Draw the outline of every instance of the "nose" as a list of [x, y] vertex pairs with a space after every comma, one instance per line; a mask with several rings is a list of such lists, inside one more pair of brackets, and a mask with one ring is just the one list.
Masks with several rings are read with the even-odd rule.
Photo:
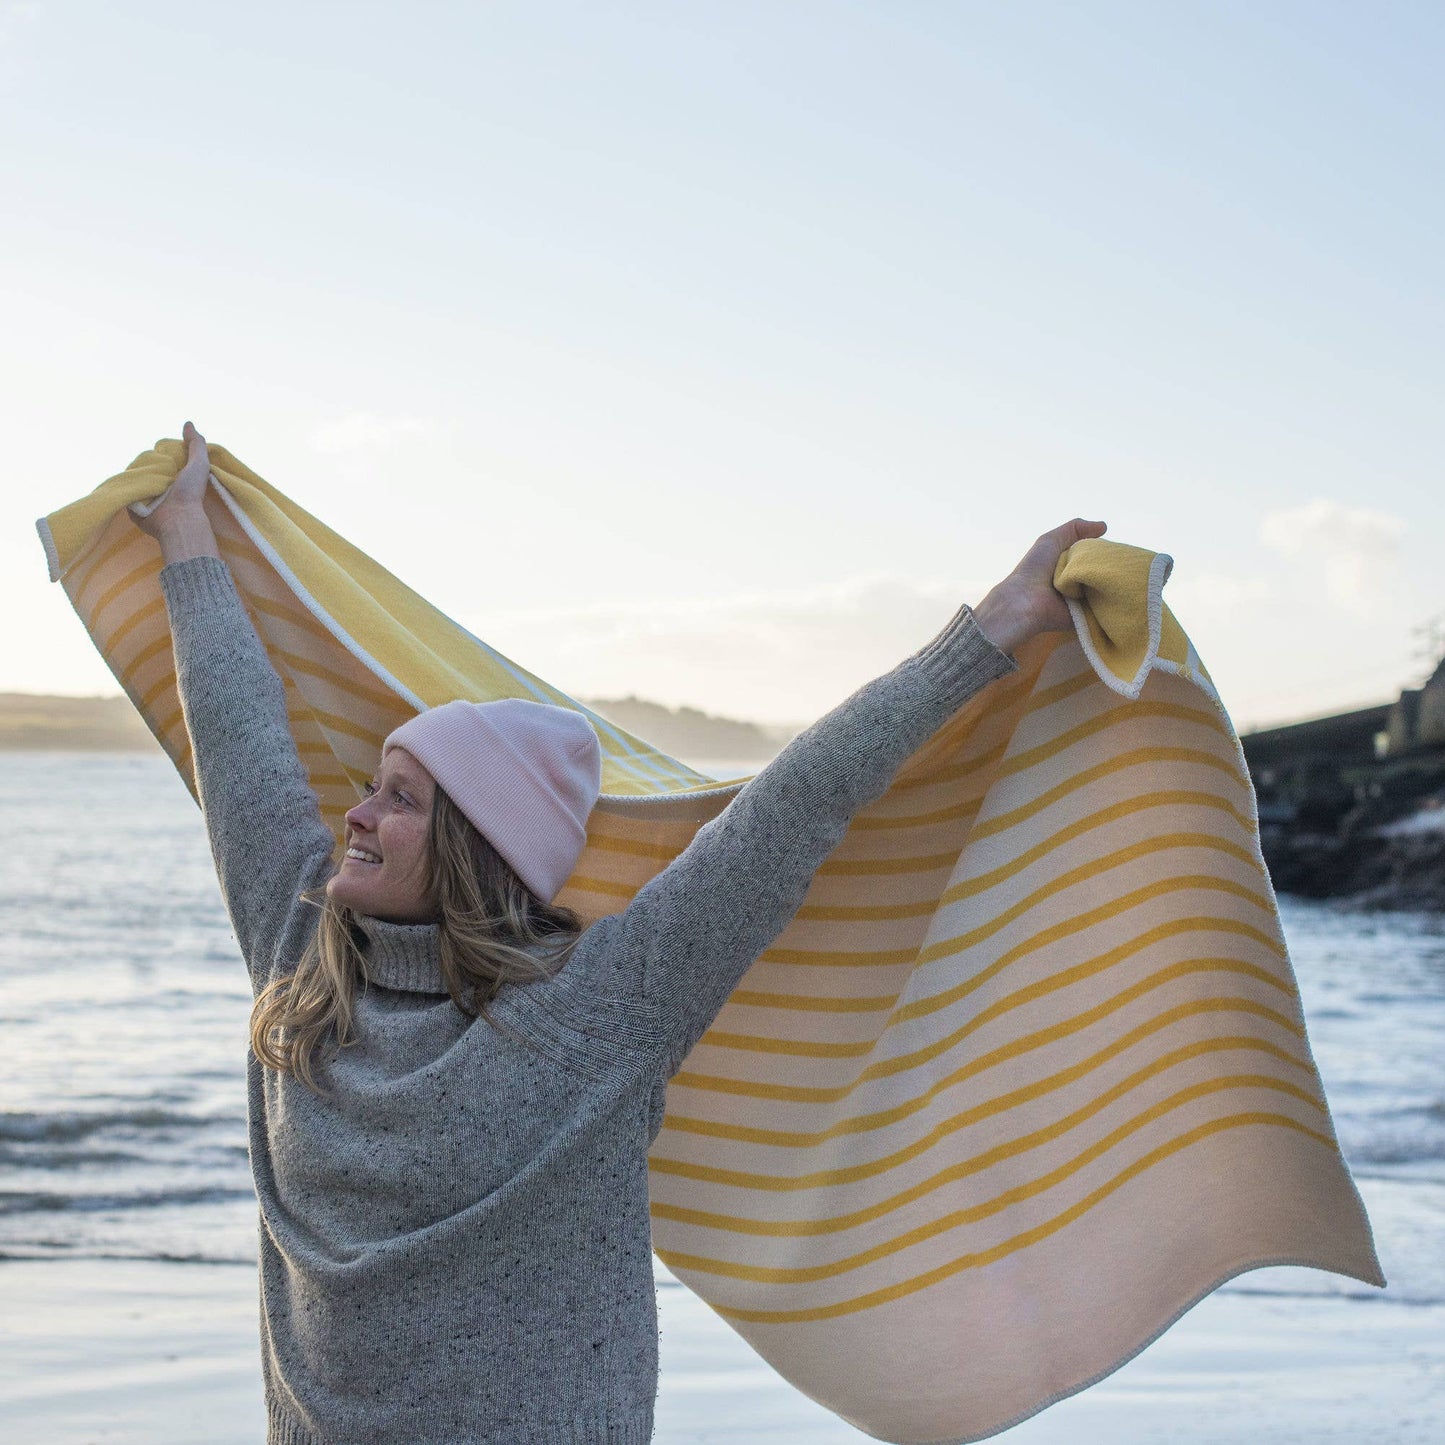
[[365, 798], [346, 812], [345, 817], [345, 822], [348, 828], [354, 831], [372, 831], [374, 823], [374, 810], [371, 798]]

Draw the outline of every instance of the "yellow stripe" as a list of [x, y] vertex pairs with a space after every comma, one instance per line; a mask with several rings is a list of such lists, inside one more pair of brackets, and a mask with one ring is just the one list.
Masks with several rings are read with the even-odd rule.
[[975, 816], [981, 807], [982, 798], [974, 798], [961, 803], [926, 813], [902, 816], [875, 816], [867, 814], [856, 814], [850, 826], [862, 832], [893, 831], [904, 829], [930, 827], [949, 822], [955, 822]]
[[1133, 702], [1126, 705], [1115, 706], [1108, 711], [1074, 726], [1049, 741], [1018, 753], [1004, 763], [1000, 771], [1001, 776], [1017, 775], [1052, 759], [1076, 743], [1108, 730], [1121, 723], [1151, 719], [1169, 719], [1199, 726], [1232, 743], [1222, 725], [1217, 712], [1185, 707], [1181, 704], [1161, 702]]
[[602, 833], [588, 833], [587, 846], [601, 851], [658, 860], [664, 862], [670, 861], [681, 853], [686, 845], [673, 845], [654, 843]]
[[[996, 970], [1021, 957], [1170, 893], [1183, 891], [1220, 892], [1253, 904], [1268, 916], [1273, 916], [1273, 904], [1267, 895], [1228, 879], [1206, 874], [1191, 874], [1159, 879], [1107, 902], [1092, 910], [1062, 921], [1033, 935], [1003, 955], [992, 968]], [[1005, 924], [992, 920], [974, 929], [927, 946], [919, 951], [920, 966], [975, 946], [995, 934]], [[1283, 953], [1280, 945], [1271, 941], [1274, 952]], [[1000, 917], [1012, 922], [1011, 910]]]
[[377, 730], [360, 725], [331, 711], [320, 708], [298, 688], [297, 690], [305, 700], [309, 719], [314, 721], [320, 726], [353, 738], [378, 749], [382, 740]]
[[[945, 1214], [896, 1237], [837, 1261], [807, 1266], [756, 1266], [669, 1251], [659, 1253], [668, 1267], [771, 1285], [811, 1283], [836, 1278], [963, 1226], [976, 1223], [1058, 1186], [1151, 1123], [1189, 1102], [1238, 1085], [1231, 1079], [1209, 1081], [1180, 1091], [1130, 1119], [1067, 1162], [1032, 1180], [976, 1205]], [[1211, 1122], [1216, 1126], [1243, 1119], [1259, 1122], [1284, 1121], [1328, 1145], [1329, 1138], [1282, 1115], [1250, 1112]], [[1245, 1076], [1252, 1079], [1250, 1087], [1268, 1088], [1291, 1094], [1299, 1092], [1289, 1085], [1266, 1076]], [[1117, 1179], [1130, 1176], [1127, 1168]]]
[[970, 841], [998, 835], [1029, 819], [1091, 783], [1133, 767], [1166, 762], [1183, 762], [1209, 767], [1224, 773], [1237, 784], [1241, 782], [1236, 766], [1212, 754], [1195, 749], [1159, 746], [1134, 749], [1072, 774], [1063, 782], [1050, 789], [1031, 802], [979, 824], [972, 831]]
[[[1006, 738], [985, 753], [964, 763], [928, 768], [926, 755], [916, 758], [923, 776], [900, 778], [889, 791], [902, 791], [954, 781], [997, 761], [1007, 750]], [[1026, 719], [1058, 702], [1085, 690], [1098, 680], [1092, 669], [1087, 667], [1072, 677], [1028, 697], [1028, 704], [1010, 724], [1009, 733], [1015, 732]], [[1027, 687], [1027, 682], [1019, 681], [1007, 687], [1000, 687], [990, 694], [987, 710], [980, 713], [976, 720], [978, 724], [1007, 721], [1010, 709]]]
[[[119, 541], [102, 555], [94, 559], [85, 569], [83, 576], [75, 583], [72, 595], [74, 608], [84, 616], [83, 608], [87, 606], [84, 600], [86, 592], [94, 580], [130, 546], [134, 538], [123, 533]], [[154, 570], [156, 566], [155, 562], [147, 560], [146, 569]], [[92, 614], [95, 609], [90, 607]]]
[[[1044, 899], [1088, 879], [1150, 854], [1180, 847], [1210, 848], [1229, 853], [1254, 871], [1263, 874], [1262, 866], [1251, 851], [1213, 834], [1194, 832], [1160, 835], [1137, 842], [1058, 876], [992, 920], [999, 929]], [[942, 907], [978, 891], [968, 883], [945, 891], [940, 898], [895, 905], [814, 905], [800, 907], [795, 916], [802, 920], [838, 922], [877, 920], [882, 921], [931, 916]], [[1025, 866], [1015, 863], [994, 871], [1008, 878]]]
[[[132, 657], [124, 666], [124, 672], [128, 676], [137, 671], [156, 656], [171, 651], [172, 639], [168, 628]], [[174, 677], [174, 671], [172, 667], [170, 676]]]
[[[177, 685], [177, 677], [173, 668], [168, 671], [139, 698], [138, 704], [143, 714], [149, 714], [155, 702], [169, 691], [173, 691]], [[169, 644], [171, 638], [167, 634], [162, 640]]]
[[955, 867], [960, 850], [950, 852], [893, 859], [877, 859], [869, 858], [852, 860], [830, 859], [818, 869], [819, 876], [882, 876], [921, 873]]
[[[1172, 806], [1213, 808], [1228, 813], [1241, 828], [1248, 830], [1252, 824], [1244, 813], [1227, 800], [1212, 794], [1187, 790], [1165, 790], [1127, 799], [1088, 815], [1062, 828], [1039, 843], [1019, 854], [1008, 863], [975, 878], [952, 885], [941, 895], [940, 904], [953, 902], [985, 892], [1012, 877], [1059, 847], [1103, 826], [1154, 807]], [[1257, 868], [1258, 861], [1252, 852], [1247, 852], [1247, 861]]]
[[[297, 726], [314, 720], [323, 721], [335, 730], [373, 745], [377, 742], [375, 733], [367, 731], [335, 715], [310, 706], [308, 700], [308, 717], [299, 718], [288, 709], [288, 725], [294, 736]], [[329, 758], [334, 756], [334, 750], [324, 742], [295, 743], [298, 754], [309, 753], [320, 753]], [[183, 710], [178, 708], [157, 725], [161, 731], [169, 732], [183, 722]]]
[[[941, 1077], [921, 1094], [888, 1110], [848, 1119], [816, 1134], [788, 1136], [808, 1146], [838, 1133], [861, 1132], [896, 1122], [926, 1108], [940, 1093], [990, 1069], [1078, 1033], [1130, 1003], [1143, 992], [1136, 986], [1089, 1009], [997, 1048]], [[752, 1098], [761, 1098], [797, 1103], [828, 1104], [842, 1101], [868, 1080], [864, 1074], [844, 1085], [831, 1087], [793, 1085], [704, 1074], [683, 1070], [673, 1077], [674, 1087]], [[1235, 997], [1221, 996], [1171, 1008], [1127, 1032], [1113, 1045], [1092, 1057], [1102, 1062], [1174, 1023], [1206, 1012], [1242, 1010], [1259, 1014], [1297, 1034], [1298, 1026], [1269, 1009]], [[662, 1127], [685, 1129], [697, 1122], [700, 1129], [711, 1128], [680, 1114], [670, 1114]], [[1187, 960], [1196, 965], [1219, 960]]]
[[568, 880], [570, 887], [602, 895], [630, 899], [636, 895], [644, 885], [623, 883], [599, 879], [574, 873]]
[[[1136, 1027], [1118, 1040], [1073, 1065], [937, 1123], [922, 1136], [886, 1154], [859, 1163], [784, 1175], [728, 1168], [656, 1156], [649, 1160], [650, 1171], [730, 1188], [774, 1193], [807, 1192], [856, 1183], [884, 1174], [923, 1155], [953, 1133], [995, 1113], [999, 1113], [1079, 1081], [1142, 1042], [1182, 1020], [1220, 1012], [1271, 1012], [1246, 1000], [1218, 999], [1174, 1007]], [[1032, 1042], [1027, 1049], [1004, 1047], [961, 1067], [906, 1104], [841, 1122], [821, 1131], [795, 1135], [794, 1148], [815, 1148], [835, 1137], [875, 1131], [901, 1122], [923, 1110], [944, 1092], [1040, 1045]], [[1217, 1051], [1245, 1050], [1267, 1054], [1315, 1079], [1310, 1061], [1255, 1035], [1218, 1035], [1180, 1047], [1160, 1058], [1180, 1059]]]
[[[1001, 868], [950, 887], [938, 900], [896, 905], [803, 905], [794, 917], [803, 921], [895, 920], [933, 915], [940, 906], [973, 896], [1003, 882], [1057, 848], [1097, 828], [1152, 807], [1173, 806], [1211, 807], [1227, 813], [1243, 828], [1250, 826], [1243, 813], [1227, 800], [1205, 793], [1183, 790], [1172, 790], [1126, 800], [1072, 823]], [[953, 866], [959, 854], [946, 853], [907, 859], [824, 863], [817, 875], [885, 875], [910, 874]], [[588, 845], [606, 851], [671, 861], [682, 849], [605, 837], [588, 839]], [[1262, 867], [1252, 851], [1212, 834], [1167, 835], [1169, 839], [1194, 838], [1193, 844], [1170, 843], [1166, 846], [1206, 846], [1229, 852], [1258, 872]], [[574, 874], [572, 886], [609, 896], [628, 898], [634, 897], [645, 883], [625, 883]], [[904, 961], [909, 955], [907, 950], [887, 950], [888, 962]], [[1134, 856], [1143, 856], [1151, 846], [1149, 839], [1135, 846]], [[764, 956], [773, 961], [799, 962], [798, 957], [779, 958], [776, 953]], [[1077, 882], [1084, 874], [1077, 869], [1066, 877]], [[1055, 892], [1070, 884], [1061, 879], [1054, 887]], [[1095, 872], [1114, 865], [1100, 863]], [[1162, 838], [1153, 843], [1165, 846]]]
[[[837, 1318], [904, 1298], [962, 1272], [991, 1264], [1053, 1235], [1087, 1213], [1118, 1189], [1164, 1160], [1216, 1134], [1235, 1128], [1264, 1126], [1288, 1128], [1337, 1153], [1333, 1139], [1282, 1114], [1251, 1112], [1226, 1117], [1200, 1126], [1151, 1151], [1059, 1215], [990, 1248], [961, 1254], [939, 1267], [912, 1278], [833, 1305], [794, 1310], [775, 1310], [728, 1308], [711, 1301], [712, 1308], [724, 1317], [741, 1323], [798, 1323]], [[682, 1257], [659, 1250], [659, 1256], [671, 1267], [687, 1269]], [[1015, 1201], [1005, 1198], [1001, 1208]]]
[[[987, 940], [1052, 896], [1130, 862], [1175, 848], [1213, 848], [1229, 854], [1264, 874], [1252, 854], [1237, 845], [1208, 834], [1182, 833], [1163, 835], [1121, 848], [1057, 877], [971, 931], [920, 951], [920, 964], [964, 952]], [[730, 1000], [734, 1002], [799, 1011], [866, 1012], [894, 1007], [898, 993], [868, 999], [827, 997], [736, 989]], [[1201, 879], [1212, 875], [1194, 875], [1179, 879], [1160, 880], [1084, 916], [1090, 923], [1182, 887], [1202, 887]], [[919, 1001], [897, 1014], [900, 1020], [933, 1012], [965, 994], [944, 992]], [[1226, 891], [1236, 891], [1269, 912], [1267, 900], [1243, 886], [1220, 880]], [[1076, 930], [1071, 920], [1035, 936], [1051, 942]], [[967, 980], [964, 992], [971, 992], [983, 974]]]
[[140, 626], [165, 610], [164, 596], [157, 596], [151, 601], [127, 616], [106, 639], [97, 641], [97, 645], [103, 656], [109, 658], [118, 644]]
[[[871, 1078], [891, 1078], [936, 1058], [985, 1025], [1015, 1009], [1100, 974], [1158, 942], [1198, 930], [1199, 922], [1221, 932], [1252, 933], [1246, 922], [1224, 929], [1219, 919], [1172, 919], [1094, 957], [1004, 996], [937, 1042], [870, 1064], [858, 1077], [858, 1083]], [[1215, 970], [1247, 975], [1286, 994], [1290, 987], [1264, 969], [1237, 958], [1187, 958], [1149, 974], [1150, 987], [1187, 974]], [[845, 1055], [814, 1055], [808, 1045], [787, 1040], [762, 1039], [762, 1043], [778, 1043], [779, 1048], [761, 1049], [765, 1053], [790, 1053], [817, 1058], [850, 1058], [873, 1051], [880, 1039], [859, 1045], [837, 1045], [854, 1051]], [[755, 1035], [725, 1035], [713, 1029], [704, 1036], [704, 1042], [749, 1052]]]
[[[1000, 1047], [979, 1061], [978, 1067], [966, 1067], [950, 1079], [968, 1077], [1077, 1032], [1167, 984], [1192, 974], [1211, 972], [1232, 973], [1281, 986], [1256, 967], [1229, 959], [1191, 959], [1162, 968], [1102, 1003], [1059, 1024]], [[668, 1110], [662, 1129], [783, 1148], [811, 1148], [831, 1137], [873, 1130], [922, 1107], [933, 1094], [926, 1094], [908, 1104], [877, 1113], [845, 1119], [817, 1131], [777, 1130], [691, 1118]], [[901, 1074], [947, 1051], [992, 1020], [1023, 1002], [1013, 995], [990, 1008], [936, 1044], [910, 1054], [882, 1060], [862, 1072], [854, 1083], [838, 1091], [843, 1098], [867, 1080]], [[1222, 1011], [1252, 1014], [1300, 1037], [1301, 1026], [1269, 1007], [1238, 995], [1222, 995], [1179, 1006], [1175, 1021], [1201, 1012]]]
[[1091, 665], [1085, 664], [1072, 676], [1034, 693], [1030, 700], [1030, 713], [1037, 712], [1076, 695], [1092, 687], [1099, 680]]
[[[842, 1214], [798, 1220], [771, 1221], [656, 1203], [651, 1206], [652, 1217], [731, 1233], [778, 1238], [814, 1237], [835, 1233], [878, 1220], [948, 1184], [955, 1183], [1063, 1137], [1102, 1113], [1107, 1107], [1181, 1062], [1219, 1047], [1214, 1041], [1175, 1051], [1116, 1084], [1106, 1092], [1053, 1123], [997, 1145], [939, 1171], [901, 1191], [871, 1205]], [[1290, 1094], [1324, 1114], [1325, 1108], [1315, 1096], [1270, 1074], [1223, 1075], [1179, 1091], [1169, 1099], [1182, 1102], [1228, 1088], [1241, 1087], [1274, 1088]], [[1046, 1091], [1036, 1086], [966, 1112], [951, 1123], [950, 1133], [1034, 1098]]]
[[[1224, 773], [1236, 783], [1241, 781], [1237, 766], [1212, 754], [1195, 749], [1172, 747], [1150, 747], [1135, 749], [1078, 772], [1031, 802], [1002, 815], [974, 825], [967, 836], [969, 842], [1001, 834], [1091, 783], [1131, 767], [1164, 762], [1187, 762], [1209, 767]], [[897, 830], [928, 827], [976, 816], [982, 801], [977, 799], [925, 814], [881, 818], [855, 817], [850, 827], [861, 832]]]
[[155, 574], [155, 566], [152, 559], [148, 559], [134, 568], [113, 584], [96, 600], [91, 610], [92, 621], [96, 621], [101, 613], [112, 603], [150, 575]]
[[[937, 787], [958, 781], [985, 770], [999, 761], [1007, 751], [1008, 737], [1006, 736], [996, 744], [965, 760], [921, 770], [920, 776], [907, 778], [893, 784], [888, 793], [911, 791], [926, 787]], [[1008, 707], [1006, 701], [998, 700], [1001, 709]], [[962, 741], [954, 747], [963, 746]]]
[[[968, 993], [1030, 953], [1170, 892], [1193, 889], [1226, 893], [1246, 899], [1273, 917], [1273, 909], [1268, 899], [1234, 882], [1203, 875], [1189, 875], [1158, 881], [1102, 905], [1092, 911], [1054, 925], [1014, 946], [985, 968], [971, 975], [961, 987]], [[986, 924], [971, 932], [921, 948], [840, 953], [836, 951], [768, 949], [760, 957], [760, 961], [820, 967], [860, 967], [899, 963], [923, 965], [954, 956], [986, 935], [990, 925]], [[1196, 918], [1182, 921], [1190, 927], [1211, 927], [1252, 937], [1283, 958], [1284, 951], [1279, 941], [1235, 920]]]
[[884, 967], [915, 964], [918, 957], [918, 946], [893, 949], [843, 952], [814, 949], [795, 949], [775, 946], [764, 951], [759, 957], [759, 961], [813, 967]]
[[282, 660], [295, 672], [299, 672], [318, 678], [343, 691], [375, 707], [391, 712], [404, 705], [402, 700], [394, 695], [372, 690], [364, 684], [353, 681], [308, 657], [272, 646], [267, 649], [272, 658]]
[[[303, 631], [330, 649], [339, 647], [338, 640], [309, 612], [299, 612], [283, 606], [266, 596], [251, 591], [248, 600], [250, 606], [257, 612]], [[223, 548], [227, 555], [232, 555], [228, 549]]]

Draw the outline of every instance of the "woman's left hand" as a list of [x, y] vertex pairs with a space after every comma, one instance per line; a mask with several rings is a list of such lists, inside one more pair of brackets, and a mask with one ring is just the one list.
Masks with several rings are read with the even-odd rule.
[[1101, 537], [1107, 529], [1105, 522], [1074, 519], [1040, 536], [1008, 577], [994, 587], [974, 610], [975, 621], [986, 637], [999, 649], [1009, 654], [1040, 633], [1071, 630], [1072, 620], [1064, 599], [1053, 587], [1053, 578], [1060, 556], [1080, 539]]

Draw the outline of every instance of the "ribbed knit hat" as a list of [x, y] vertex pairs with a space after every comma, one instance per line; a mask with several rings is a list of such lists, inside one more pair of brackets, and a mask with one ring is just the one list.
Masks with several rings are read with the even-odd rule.
[[480, 704], [455, 700], [420, 714], [392, 732], [383, 743], [383, 755], [398, 745], [413, 755], [536, 896], [551, 902], [573, 870], [586, 842], [586, 821], [600, 793], [601, 769], [600, 747], [593, 727], [579, 712], [516, 698]]

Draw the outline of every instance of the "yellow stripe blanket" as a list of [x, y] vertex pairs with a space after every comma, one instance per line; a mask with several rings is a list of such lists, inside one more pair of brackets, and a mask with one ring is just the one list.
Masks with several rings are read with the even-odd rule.
[[[1084, 541], [1064, 556], [1055, 583], [1070, 601], [1078, 635], [1043, 637], [1021, 650], [1019, 673], [991, 686], [920, 749], [823, 866], [793, 923], [755, 964], [673, 1083], [651, 1162], [654, 1241], [660, 1257], [789, 1381], [866, 1432], [900, 1443], [974, 1439], [996, 1432], [1115, 1369], [1219, 1283], [1254, 1266], [1295, 1262], [1383, 1284], [1363, 1207], [1336, 1145], [1259, 845], [1252, 791], [1238, 742], [1208, 676], [1160, 596], [1170, 559], [1106, 541]], [[587, 849], [560, 900], [591, 919], [619, 909], [737, 793], [613, 726], [472, 636], [215, 445], [211, 519], [286, 693], [295, 738], [326, 816], [335, 828], [375, 766], [382, 737], [417, 711], [453, 699], [532, 698], [583, 710], [602, 739], [605, 792], [590, 820]], [[123, 510], [166, 489], [184, 457], [180, 441], [164, 441], [88, 496], [40, 523], [51, 567], [110, 666], [185, 779], [192, 778], [153, 543]]]

